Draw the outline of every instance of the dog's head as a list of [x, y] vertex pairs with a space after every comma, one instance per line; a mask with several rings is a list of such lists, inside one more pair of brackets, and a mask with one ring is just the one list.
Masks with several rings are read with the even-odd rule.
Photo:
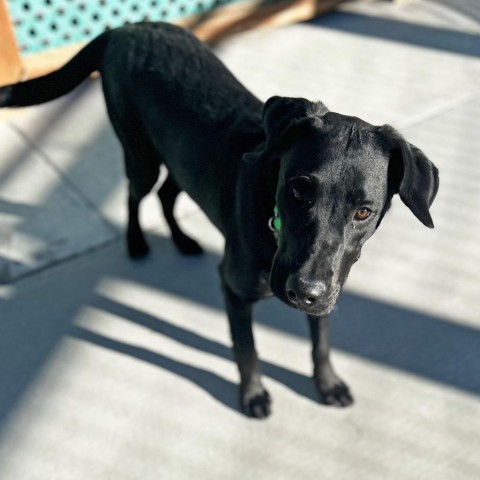
[[276, 202], [281, 222], [277, 250], [272, 265], [270, 282], [273, 293], [286, 303], [313, 315], [323, 315], [331, 311], [354, 262], [359, 258], [362, 246], [378, 227], [390, 204], [393, 195], [397, 193], [405, 204], [422, 223], [431, 228], [433, 224], [429, 211], [438, 189], [438, 170], [419, 149], [410, 144], [390, 126], [373, 126], [359, 119], [331, 112], [321, 103], [299, 98], [271, 97], [264, 106], [263, 117], [266, 139], [262, 151], [246, 154], [246, 161], [265, 161], [276, 183]]

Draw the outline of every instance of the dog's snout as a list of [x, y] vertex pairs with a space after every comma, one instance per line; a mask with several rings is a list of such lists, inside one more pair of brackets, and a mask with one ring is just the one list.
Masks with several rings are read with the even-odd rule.
[[320, 281], [316, 281], [306, 282], [294, 276], [290, 276], [287, 281], [286, 286], [286, 292], [288, 300], [294, 305], [305, 308], [310, 308], [319, 302], [326, 290], [326, 285]]

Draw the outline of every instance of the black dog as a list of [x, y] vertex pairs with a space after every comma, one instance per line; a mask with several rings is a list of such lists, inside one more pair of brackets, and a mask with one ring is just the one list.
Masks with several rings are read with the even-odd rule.
[[174, 204], [179, 191], [186, 190], [226, 238], [225, 254], [220, 271], [233, 342], [233, 347], [241, 378], [240, 395], [241, 408], [248, 415], [260, 418], [270, 414], [270, 398], [262, 383], [252, 332], [251, 317], [253, 303], [273, 294], [286, 303], [307, 313], [313, 342], [314, 377], [322, 402], [345, 407], [353, 401], [347, 386], [334, 372], [329, 359], [328, 318], [353, 263], [359, 258], [362, 245], [376, 231], [396, 192], [422, 224], [434, 227], [428, 210], [438, 190], [438, 171], [420, 150], [408, 143], [390, 126], [373, 126], [359, 119], [331, 112], [321, 103], [299, 98], [272, 97], [264, 105], [240, 84], [215, 56], [192, 35], [175, 26], [160, 23], [134, 25], [107, 32], [94, 40], [61, 69], [43, 77], [0, 89], [0, 106], [24, 106], [46, 102], [69, 92], [93, 71], [100, 70], [109, 117], [124, 149], [129, 188], [128, 252], [132, 258], [147, 255], [148, 248], [138, 220], [139, 203], [157, 181], [161, 163], [168, 167], [169, 175], [158, 192], [174, 243], [184, 254], [198, 254], [202, 251], [198, 244], [181, 231], [173, 215]]

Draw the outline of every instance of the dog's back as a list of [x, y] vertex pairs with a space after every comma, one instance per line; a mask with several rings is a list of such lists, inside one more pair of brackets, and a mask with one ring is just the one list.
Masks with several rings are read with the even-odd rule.
[[[166, 24], [139, 24], [116, 30], [110, 37], [100, 69], [109, 114], [118, 135], [122, 139], [122, 129], [127, 122], [136, 130], [136, 142], [151, 142], [150, 151], [156, 155], [156, 160], [166, 165], [182, 190], [186, 190], [203, 209], [208, 212], [212, 221], [222, 230], [226, 220], [223, 206], [233, 204], [234, 186], [242, 154], [252, 149], [262, 141], [264, 135], [261, 120], [262, 103], [237, 81], [216, 56], [212, 53], [191, 34], [180, 28]], [[207, 193], [203, 184], [220, 186], [213, 191]], [[142, 161], [149, 154], [145, 152], [135, 162]]]
[[[132, 189], [139, 199], [149, 192], [157, 181], [160, 164], [164, 163], [180, 188], [187, 191], [202, 208], [209, 212], [210, 219], [223, 231], [228, 219], [223, 206], [234, 203], [234, 185], [242, 153], [251, 150], [262, 141], [261, 111], [262, 105], [192, 33], [173, 25], [164, 23], [140, 23], [105, 32], [90, 43], [62, 68], [45, 76], [0, 88], [0, 107], [22, 107], [47, 102], [70, 92], [94, 71], [100, 71], [109, 116], [125, 152], [126, 169]], [[206, 194], [204, 184], [224, 186]]]

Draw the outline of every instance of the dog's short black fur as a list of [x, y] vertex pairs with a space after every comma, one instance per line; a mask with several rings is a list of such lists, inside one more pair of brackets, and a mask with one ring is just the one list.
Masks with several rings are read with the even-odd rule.
[[[348, 387], [335, 373], [329, 360], [328, 315], [335, 303], [352, 265], [359, 258], [362, 245], [377, 229], [396, 192], [419, 220], [429, 227], [434, 227], [428, 210], [438, 190], [438, 171], [420, 150], [410, 144], [390, 126], [373, 126], [359, 119], [331, 112], [321, 103], [299, 98], [271, 97], [264, 105], [240, 84], [215, 56], [190, 33], [172, 25], [144, 23], [109, 31], [91, 42], [63, 68], [46, 76], [0, 89], [0, 106], [22, 106], [46, 102], [69, 92], [94, 70], [100, 71], [109, 116], [124, 150], [129, 189], [128, 251], [131, 257], [142, 257], [149, 251], [138, 218], [139, 202], [156, 184], [161, 163], [167, 167], [169, 175], [158, 192], [174, 243], [184, 254], [200, 254], [201, 247], [181, 231], [172, 213], [179, 191], [186, 191], [222, 233], [227, 241], [220, 271], [233, 342], [233, 350], [240, 372], [240, 399], [242, 411], [259, 419], [270, 414], [270, 396], [262, 384], [252, 331], [251, 316], [253, 303], [273, 294], [286, 303], [307, 313], [313, 342], [314, 379], [323, 402], [330, 405], [347, 406], [353, 401]], [[276, 204], [282, 224], [277, 244], [268, 225]]]

